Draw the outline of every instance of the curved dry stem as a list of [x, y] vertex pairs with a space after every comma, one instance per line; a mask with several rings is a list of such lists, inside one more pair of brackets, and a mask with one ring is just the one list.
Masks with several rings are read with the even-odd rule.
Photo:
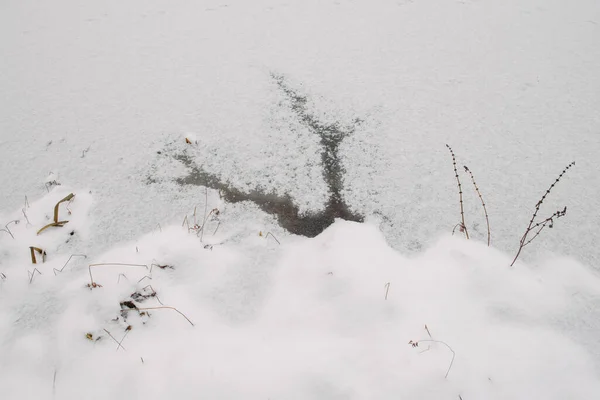
[[92, 267], [103, 266], [117, 266], [138, 267], [144, 267], [148, 270], [148, 266], [144, 264], [138, 264], [118, 263], [99, 263], [95, 264], [90, 264], [88, 268], [92, 287], [94, 287], [95, 282], [94, 282], [91, 270]]
[[51, 223], [41, 228], [37, 233], [37, 235], [38, 235], [45, 230], [50, 227], [62, 227], [67, 223], [70, 221], [59, 221], [57, 222]]
[[193, 326], [195, 326], [195, 324], [183, 313], [174, 307], [166, 306], [162, 306], [158, 307], [151, 307], [139, 308], [138, 306], [137, 310], [146, 310], [165, 309], [170, 309], [175, 311], [181, 315]]
[[269, 237], [269, 234], [279, 245], [281, 244], [279, 240], [270, 232], [267, 232], [266, 236], [265, 234], [265, 239]]
[[82, 257], [87, 258], [87, 255], [81, 254], [72, 254], [60, 270], [55, 268], [53, 270], [55, 275], [57, 275], [56, 272], [62, 272], [67, 265], [73, 257]]
[[72, 193], [71, 193], [57, 203], [55, 206], [54, 211], [54, 222], [57, 223], [59, 222], [58, 218], [59, 210], [59, 205], [64, 202], [69, 202], [76, 196]]
[[452, 353], [452, 358], [449, 366], [445, 375], [446, 379], [448, 375], [453, 364], [455, 357], [455, 353], [453, 349], [446, 343], [442, 341], [431, 339], [424, 339], [426, 340], [422, 340], [415, 342], [409, 342], [409, 344], [416, 344], [418, 347], [418, 343], [425, 342], [439, 343], [447, 347]]

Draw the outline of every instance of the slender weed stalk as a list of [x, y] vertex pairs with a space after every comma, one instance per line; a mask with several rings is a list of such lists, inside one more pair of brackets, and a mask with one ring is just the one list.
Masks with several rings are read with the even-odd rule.
[[69, 258], [65, 263], [61, 269], [58, 269], [54, 268], [53, 271], [56, 277], [57, 273], [58, 272], [62, 272], [67, 265], [71, 260], [74, 257], [82, 257], [87, 258], [87, 255], [81, 254], [72, 254]]
[[37, 268], [34, 268], [33, 272], [28, 271], [29, 281], [30, 285], [31, 284], [34, 278], [36, 271], [39, 275], [43, 275], [42, 274]]
[[470, 175], [473, 184], [477, 194], [479, 197], [484, 211], [487, 227], [487, 244], [489, 248], [491, 241], [491, 234], [488, 214], [487, 211], [486, 205], [483, 199], [479, 189], [475, 181], [473, 174], [467, 166], [464, 166], [465, 171]]
[[72, 212], [68, 209], [68, 205], [72, 200], [76, 196], [72, 193], [71, 193], [62, 199], [55, 205], [54, 210], [54, 222], [47, 225], [41, 228], [37, 233], [37, 236], [46, 229], [50, 227], [61, 227], [70, 221], [65, 220], [63, 221], [59, 221], [59, 208], [60, 204], [64, 202], [68, 202], [67, 207], [69, 214]]
[[456, 164], [456, 160], [455, 155], [451, 147], [447, 143], [446, 146], [450, 152], [452, 157], [453, 162], [453, 166], [458, 186], [461, 217], [461, 221], [458, 225], [461, 231], [465, 233], [466, 238], [469, 239], [468, 231], [465, 223], [464, 212], [462, 190], [461, 182], [460, 181]]
[[148, 307], [142, 308], [136, 307], [136, 310], [144, 311], [147, 310], [166, 309], [170, 309], [175, 311], [181, 315], [193, 326], [195, 326], [195, 324], [183, 313], [174, 307], [166, 306], [161, 306], [159, 307]]
[[37, 247], [31, 246], [29, 247], [31, 256], [32, 264], [36, 264], [37, 262], [35, 254], [35, 252], [38, 252], [42, 257], [42, 263], [45, 262], [46, 257], [47, 253], [42, 249]]
[[117, 351], [120, 347], [121, 348], [125, 351], [127, 350], [122, 346], [121, 342], [117, 341], [117, 339], [106, 329], [102, 329], [116, 342], [118, 346], [117, 347]]
[[[537, 238], [542, 231], [547, 226], [549, 228], [553, 228], [555, 218], [557, 219], [566, 215], [567, 207], [565, 206], [563, 210], [559, 210], [553, 213], [550, 217], [538, 222], [535, 221], [542, 205], [544, 201], [554, 187], [559, 182], [562, 177], [571, 167], [575, 165], [575, 162], [570, 162], [563, 170], [542, 196], [540, 200], [536, 203], [533, 215], [522, 237], [521, 238], [519, 248], [510, 266], [513, 266], [520, 255], [524, 247], [531, 243], [536, 238]], [[529, 238], [529, 234], [535, 231], [534, 235]]]
[[452, 354], [452, 358], [448, 368], [445, 375], [445, 378], [447, 378], [453, 364], [455, 357], [455, 351], [446, 343], [442, 341], [430, 339], [423, 339], [425, 340], [415, 341], [410, 340], [408, 344], [409, 344], [413, 347], [418, 347], [420, 343], [425, 342], [438, 343], [443, 345], [450, 350]]
[[96, 288], [94, 287], [100, 286], [94, 281], [91, 268], [93, 267], [104, 266], [118, 266], [139, 267], [146, 267], [144, 268], [149, 269], [148, 265], [142, 264], [138, 264], [118, 263], [99, 263], [95, 264], [90, 264], [88, 268], [91, 282], [88, 286], [91, 288]]

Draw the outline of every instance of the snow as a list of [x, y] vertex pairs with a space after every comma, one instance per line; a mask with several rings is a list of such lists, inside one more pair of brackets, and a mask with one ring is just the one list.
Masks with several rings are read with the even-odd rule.
[[[532, 266], [521, 262], [509, 269], [510, 257], [481, 243], [445, 234], [419, 256], [405, 257], [389, 246], [376, 223], [361, 224], [339, 220], [316, 238], [271, 235], [252, 226], [231, 226], [226, 203], [217, 216], [208, 218], [205, 236], [182, 225], [161, 226], [146, 235], [121, 244], [96, 257], [69, 257], [88, 235], [93, 198], [86, 189], [73, 190], [61, 185], [26, 208], [31, 227], [23, 221], [10, 227], [14, 240], [7, 235], [2, 238], [0, 305], [0, 373], [3, 398], [164, 398], [168, 397], [249, 398], [448, 398], [531, 399], [594, 398], [600, 389], [597, 337], [582, 334], [581, 327], [597, 334], [600, 279], [593, 271], [569, 259], [555, 259]], [[37, 235], [37, 230], [52, 218], [53, 204], [71, 192], [76, 193], [68, 215], [64, 203], [59, 210], [60, 219], [70, 220], [64, 227], [51, 227]], [[45, 249], [47, 261], [33, 265], [26, 250], [29, 244]], [[130, 301], [140, 309], [122, 312], [124, 301]], [[25, 273], [35, 268], [41, 272], [29, 279]], [[20, 218], [21, 209], [2, 218]], [[164, 306], [177, 308], [183, 315], [172, 309], [143, 309]], [[92, 265], [114, 263], [131, 265]]]
[[[221, 1], [108, 0], [103, 2], [7, 0], [0, 3], [0, 229], [13, 220], [0, 235], [0, 394], [2, 398], [327, 398], [598, 398], [600, 369], [600, 249], [598, 243], [600, 179], [596, 166], [600, 147], [600, 5], [597, 1], [527, 0], [391, 0]], [[180, 183], [192, 171], [177, 155], [185, 154], [199, 167], [236, 189], [290, 197], [302, 213], [321, 212], [328, 197], [318, 136], [307, 127], [274, 77], [305, 99], [305, 112], [322, 125], [337, 126], [349, 132], [340, 143], [344, 201], [365, 223], [338, 221], [312, 240], [290, 234], [255, 203], [225, 203], [216, 191]], [[514, 268], [508, 268], [538, 199], [570, 161], [577, 161], [541, 206], [542, 219], [567, 205], [568, 214], [526, 248]], [[473, 171], [490, 215], [492, 247], [485, 246], [487, 232], [479, 198], [463, 175], [465, 218], [472, 240], [449, 234], [461, 218], [451, 158], [444, 144], [451, 144], [459, 163]], [[160, 305], [152, 289], [166, 306], [174, 306], [194, 322], [194, 327], [174, 310], [161, 309], [123, 321], [119, 304], [136, 292], [149, 298], [139, 305]], [[70, 193], [77, 195], [70, 204], [60, 204], [60, 217], [69, 223], [37, 232], [52, 221], [54, 205]], [[29, 246], [47, 250], [46, 262], [32, 265]], [[187, 230], [215, 208], [204, 233]], [[90, 289], [89, 264], [124, 263], [146, 266], [91, 266], [96, 288]], [[104, 329], [123, 342], [120, 351]]]

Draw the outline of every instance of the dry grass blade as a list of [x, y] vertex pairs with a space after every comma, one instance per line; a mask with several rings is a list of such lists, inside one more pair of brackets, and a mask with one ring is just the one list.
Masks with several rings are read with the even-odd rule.
[[491, 240], [491, 233], [488, 214], [487, 211], [486, 205], [483, 199], [479, 189], [475, 181], [473, 174], [467, 166], [464, 166], [465, 171], [468, 172], [471, 178], [473, 184], [475, 188], [476, 192], [480, 199], [484, 212], [486, 220], [487, 228], [487, 245], [490, 246]]
[[268, 238], [270, 234], [270, 236], [280, 245], [281, 244], [279, 240], [270, 232], [267, 232], [266, 236], [265, 234], [265, 238]]
[[446, 343], [442, 341], [430, 339], [424, 339], [426, 340], [422, 340], [414, 342], [412, 340], [408, 343], [413, 347], [418, 347], [419, 343], [425, 342], [438, 343], [443, 345], [450, 350], [452, 354], [452, 358], [449, 366], [444, 377], [447, 378], [453, 364], [455, 357], [455, 353], [453, 349]]
[[0, 232], [5, 232], [9, 234], [12, 238], [13, 239], [15, 239], [13, 235], [9, 229], [0, 229]]
[[464, 231], [466, 238], [469, 239], [469, 236], [464, 216], [463, 198], [462, 193], [463, 195], [461, 183], [459, 178], [458, 171], [456, 165], [456, 160], [455, 155], [451, 147], [447, 143], [446, 146], [450, 152], [452, 157], [453, 162], [453, 166], [458, 186], [459, 194], [459, 198], [461, 217], [461, 221], [460, 225], [461, 231]]
[[68, 202], [72, 200], [75, 196], [73, 193], [71, 193], [57, 203], [54, 208], [54, 222], [57, 223], [59, 222], [58, 215], [59, 217], [59, 205], [64, 202]]
[[40, 275], [43, 274], [36, 268], [34, 268], [33, 272], [29, 271], [28, 270], [29, 282], [31, 284], [35, 275], [35, 271], [36, 272]]
[[175, 311], [181, 315], [193, 326], [195, 326], [195, 324], [184, 314], [180, 311], [174, 307], [166, 306], [161, 306], [159, 307], [154, 307], [138, 308], [136, 309], [142, 311], [147, 310], [166, 309], [170, 309]]
[[30, 251], [32, 262], [32, 264], [37, 264], [36, 255], [35, 257], [35, 252], [38, 252], [42, 257], [42, 262], [45, 262], [46, 252], [42, 249], [37, 247], [31, 246], [30, 247]]
[[117, 263], [98, 263], [96, 264], [90, 264], [88, 268], [89, 270], [90, 279], [91, 279], [90, 287], [97, 287], [96, 282], [94, 282], [91, 269], [92, 267], [105, 266], [116, 266], [137, 267], [144, 267], [148, 270], [148, 266], [144, 264], [139, 264]]
[[120, 348], [122, 348], [125, 352], [126, 350], [119, 341], [117, 341], [114, 337], [108, 330], [104, 329], [104, 330], [117, 344], [118, 345], [117, 350]]
[[37, 235], [38, 235], [45, 230], [50, 227], [62, 227], [67, 223], [70, 221], [59, 221], [57, 222], [51, 223], [41, 228], [37, 233]]
[[13, 220], [5, 224], [5, 229], [0, 229], [0, 231], [2, 231], [8, 233], [14, 240], [15, 238], [10, 229], [9, 230], [9, 225], [11, 224], [15, 224], [15, 225], [19, 223], [19, 220]]
[[82, 257], [87, 258], [87, 255], [81, 254], [72, 254], [60, 270], [55, 268], [53, 270], [55, 275], [57, 275], [57, 271], [60, 272], [62, 272], [67, 265], [71, 260], [74, 257]]

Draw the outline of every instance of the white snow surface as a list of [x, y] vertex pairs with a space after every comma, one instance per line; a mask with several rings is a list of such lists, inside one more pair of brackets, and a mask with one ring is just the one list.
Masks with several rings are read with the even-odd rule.
[[[597, 166], [600, 142], [600, 2], [594, 0], [305, 0], [57, 1], [3, 0], [0, 4], [0, 226], [0, 286], [0, 399], [140, 398], [307, 399], [595, 399], [600, 398], [600, 246], [600, 177]], [[313, 239], [290, 235], [254, 203], [225, 204], [216, 191], [175, 182], [191, 170], [170, 155], [186, 151], [203, 169], [242, 191], [257, 189], [290, 196], [303, 213], [322, 210], [328, 195], [322, 173], [320, 141], [296, 115], [272, 76], [284, 76], [287, 85], [306, 98], [306, 110], [323, 124], [358, 125], [341, 143], [345, 201], [367, 220], [363, 225], [340, 220]], [[568, 213], [529, 245], [513, 268], [508, 268], [537, 201], [567, 164], [576, 161], [541, 206], [542, 219], [567, 205]], [[487, 204], [493, 245], [487, 248], [485, 218], [467, 175], [462, 176], [466, 221], [472, 240], [449, 234], [461, 218], [448, 142], [462, 165], [471, 168]], [[75, 200], [58, 208], [67, 225], [36, 232], [52, 221], [54, 205], [72, 191]], [[120, 302], [133, 300], [137, 307], [160, 307], [159, 300], [171, 308], [128, 312], [124, 322]], [[218, 209], [201, 235], [186, 228], [202, 221], [206, 210]], [[45, 249], [46, 261], [32, 265], [29, 246]], [[94, 263], [138, 264], [144, 266], [98, 266]]]
[[[25, 209], [30, 222], [10, 225], [13, 238], [2, 237], [0, 296], [0, 385], [3, 399], [42, 398], [54, 399], [163, 398], [326, 399], [404, 398], [593, 399], [600, 393], [599, 330], [600, 278], [578, 262], [562, 258], [533, 266], [519, 262], [513, 269], [507, 267], [511, 258], [481, 243], [445, 235], [416, 257], [407, 257], [388, 246], [377, 225], [338, 221], [314, 239], [288, 236], [281, 244], [264, 231], [240, 234], [241, 228], [228, 224], [225, 211], [207, 223], [207, 232], [220, 222], [224, 227], [201, 238], [181, 225], [163, 226], [133, 241], [123, 243], [94, 258], [69, 258], [80, 240], [87, 240], [93, 199], [87, 190], [72, 190], [76, 195], [68, 210], [62, 203], [58, 214], [69, 221], [63, 228], [51, 227], [37, 235], [37, 230], [48, 223], [55, 203], [71, 191], [62, 185]], [[33, 265], [26, 247], [32, 244], [48, 251], [46, 262]], [[121, 314], [120, 302], [131, 301], [140, 309]], [[103, 263], [124, 263], [138, 266], [107, 265], [91, 266]], [[163, 306], [177, 308], [183, 315], [172, 309], [142, 309]], [[25, 271], [39, 270], [30, 280]], [[3, 217], [19, 218], [20, 210]]]
[[[452, 145], [460, 161], [473, 170], [488, 206], [494, 246], [515, 253], [521, 235], [540, 196], [569, 161], [578, 164], [555, 189], [543, 209], [544, 216], [568, 205], [568, 214], [553, 231], [530, 247], [524, 257], [530, 260], [553, 253], [574, 258], [600, 269], [600, 252], [594, 232], [600, 224], [600, 176], [597, 172], [600, 137], [600, 5], [597, 0], [418, 0], [277, 0], [193, 0], [169, 1], [143, 0], [82, 2], [73, 0], [46, 1], [4, 0], [0, 5], [0, 188], [0, 209], [11, 210], [22, 204], [25, 195], [36, 196], [45, 190], [41, 183], [50, 171], [75, 187], [88, 187], [95, 192], [95, 240], [88, 250], [98, 252], [180, 217], [181, 212], [202, 199], [202, 189], [181, 188], [167, 179], [148, 185], [148, 175], [172, 176], [182, 169], [156, 154], [165, 144], [195, 134], [204, 168], [243, 189], [259, 186], [292, 196], [303, 211], [320, 209], [325, 195], [316, 142], [281, 103], [282, 98], [269, 74], [281, 74], [309, 100], [309, 105], [322, 120], [345, 122], [359, 117], [365, 123], [342, 143], [346, 200], [361, 214], [385, 216], [385, 237], [393, 247], [408, 253], [427, 247], [440, 232], [448, 232], [459, 220], [457, 193], [446, 143]], [[483, 215], [472, 189], [465, 189], [468, 225], [480, 240], [485, 234]], [[114, 218], [125, 223], [114, 230]]]

